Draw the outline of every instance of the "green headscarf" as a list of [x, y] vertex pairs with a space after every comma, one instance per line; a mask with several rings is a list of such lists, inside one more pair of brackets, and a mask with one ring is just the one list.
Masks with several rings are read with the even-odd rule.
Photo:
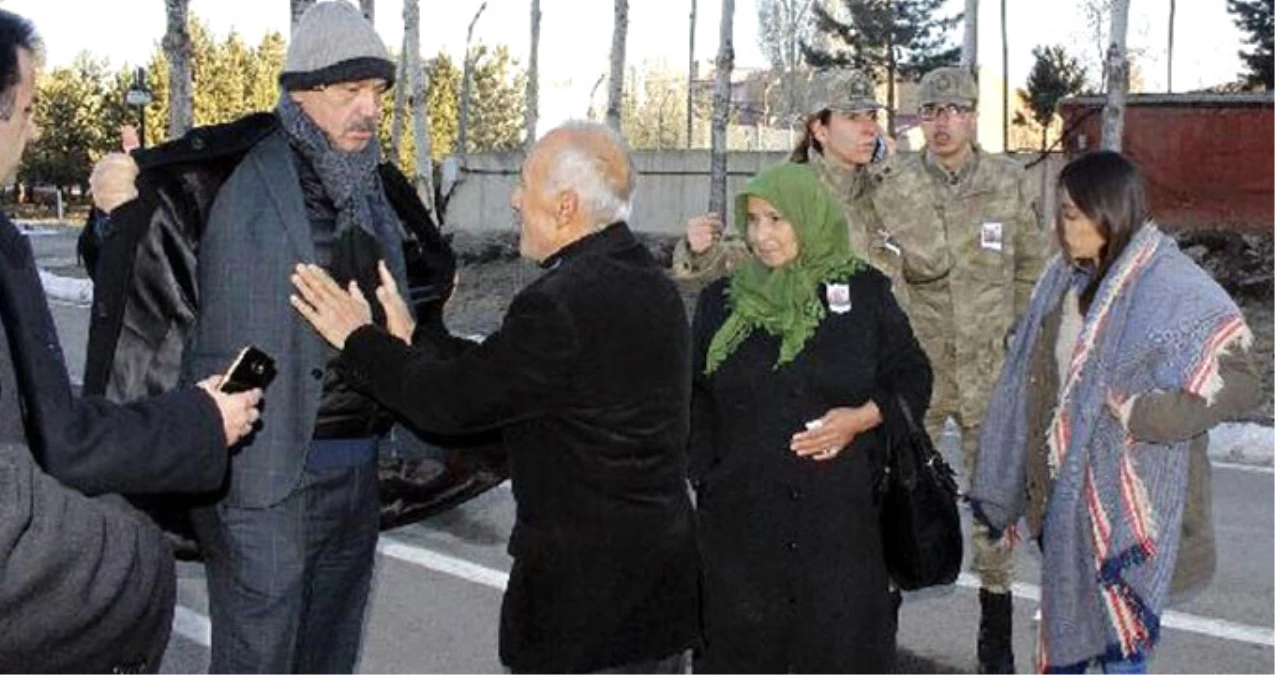
[[768, 201], [793, 226], [800, 249], [795, 259], [775, 269], [768, 268], [755, 257], [731, 275], [728, 293], [729, 315], [710, 343], [707, 353], [705, 373], [710, 375], [757, 328], [781, 338], [780, 352], [774, 367], [778, 368], [794, 359], [825, 316], [825, 310], [818, 296], [819, 285], [825, 281], [850, 276], [864, 264], [850, 252], [847, 224], [842, 206], [827, 191], [812, 168], [805, 164], [785, 163], [768, 168], [755, 175], [735, 200], [735, 227], [747, 239], [747, 200], [751, 195]]

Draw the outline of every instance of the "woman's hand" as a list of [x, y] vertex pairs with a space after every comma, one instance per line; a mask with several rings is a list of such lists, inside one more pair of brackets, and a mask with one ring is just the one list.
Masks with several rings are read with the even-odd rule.
[[397, 284], [384, 261], [380, 261], [377, 266], [381, 284], [376, 291], [376, 296], [385, 311], [386, 319], [386, 328], [390, 333], [410, 346], [416, 324], [408, 307], [398, 291]]
[[790, 449], [799, 456], [821, 461], [833, 459], [843, 450], [850, 445], [858, 435], [879, 425], [882, 420], [881, 413], [875, 402], [870, 401], [862, 406], [833, 408], [820, 418], [807, 423], [807, 430], [793, 435], [790, 444]]
[[[314, 265], [298, 264], [291, 278], [293, 285], [300, 294], [290, 296], [290, 301], [294, 308], [307, 319], [321, 336], [338, 350], [342, 350], [349, 335], [359, 328], [371, 323], [371, 309], [356, 282], [351, 281], [347, 290], [342, 290], [322, 268]], [[398, 296], [395, 289], [392, 296]]]

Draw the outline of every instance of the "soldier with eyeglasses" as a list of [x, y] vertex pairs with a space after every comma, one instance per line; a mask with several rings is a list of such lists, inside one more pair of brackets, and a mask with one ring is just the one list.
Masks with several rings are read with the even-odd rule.
[[[966, 476], [974, 475], [979, 433], [987, 401], [1001, 366], [1007, 335], [1025, 307], [1049, 247], [1024, 184], [1025, 169], [1011, 158], [987, 154], [975, 142], [978, 93], [973, 77], [964, 69], [944, 66], [922, 77], [919, 115], [926, 145], [920, 153], [895, 156], [893, 176], [876, 189], [872, 203], [883, 227], [901, 251], [903, 273], [909, 299], [908, 313], [915, 332], [933, 365], [934, 385], [926, 426], [933, 439], [940, 438], [949, 415], [959, 426]], [[1013, 580], [1012, 537], [990, 542], [986, 527], [972, 526], [973, 569], [979, 573], [981, 615], [978, 642], [979, 672], [1013, 672], [1011, 584]]]

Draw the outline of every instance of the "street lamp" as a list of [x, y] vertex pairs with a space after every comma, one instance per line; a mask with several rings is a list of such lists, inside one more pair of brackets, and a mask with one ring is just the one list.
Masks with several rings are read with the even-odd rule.
[[146, 83], [146, 69], [139, 66], [135, 71], [133, 84], [126, 92], [125, 102], [128, 106], [137, 108], [139, 121], [139, 142], [141, 149], [146, 147], [146, 126], [144, 113], [145, 107], [151, 103], [153, 99], [152, 95]]

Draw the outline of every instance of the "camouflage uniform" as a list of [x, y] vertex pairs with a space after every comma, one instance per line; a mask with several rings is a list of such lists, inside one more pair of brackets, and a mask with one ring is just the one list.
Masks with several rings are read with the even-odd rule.
[[[883, 227], [903, 250], [902, 266], [910, 297], [909, 316], [916, 336], [930, 358], [935, 378], [931, 406], [925, 422], [934, 439], [940, 439], [946, 418], [952, 415], [960, 429], [966, 475], [973, 476], [981, 421], [1002, 362], [1007, 335], [1026, 305], [1049, 248], [1024, 188], [1022, 167], [1008, 158], [991, 156], [974, 147], [972, 157], [958, 173], [950, 174], [924, 152], [897, 158], [894, 174], [873, 193], [873, 207]], [[1013, 574], [1012, 549], [1006, 537], [999, 544], [989, 543], [985, 528], [975, 525], [972, 535], [975, 570], [980, 573], [983, 588], [995, 593], [1008, 593]], [[976, 100], [972, 82], [956, 76], [939, 83], [970, 97], [966, 104]], [[922, 100], [937, 98], [935, 80], [928, 74], [922, 85]], [[959, 69], [940, 69], [930, 75], [953, 71], [968, 79]]]
[[[886, 247], [880, 222], [873, 210], [870, 193], [892, 172], [891, 164], [869, 165], [847, 169], [811, 148], [808, 160], [830, 192], [842, 206], [847, 220], [851, 250], [891, 278], [897, 300], [906, 310], [906, 287], [903, 281], [901, 256]], [[807, 108], [817, 114], [824, 109], [849, 112], [879, 109], [883, 106], [875, 100], [875, 85], [868, 76], [856, 70], [814, 72], [806, 87], [811, 100]], [[673, 255], [673, 274], [676, 279], [708, 281], [725, 275], [749, 259], [746, 241], [728, 223], [723, 237], [698, 256], [691, 252], [685, 238], [678, 242]]]

